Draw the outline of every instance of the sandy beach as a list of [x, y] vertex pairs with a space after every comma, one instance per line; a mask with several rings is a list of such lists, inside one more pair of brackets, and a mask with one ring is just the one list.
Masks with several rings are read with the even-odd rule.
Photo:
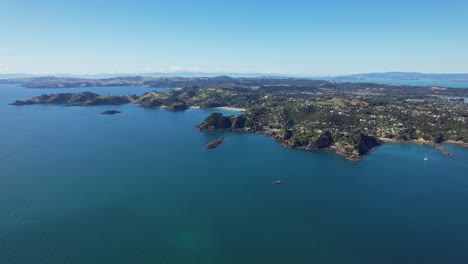
[[459, 145], [464, 147], [468, 147], [468, 143], [467, 143], [460, 141], [448, 140], [443, 143], [447, 143]]
[[241, 108], [227, 107], [216, 107], [213, 109], [228, 110], [235, 111], [239, 111], [243, 112], [247, 110], [245, 108]]
[[382, 138], [381, 136], [380, 140], [384, 142], [397, 143], [414, 143], [427, 144], [431, 144], [433, 145], [434, 143], [430, 141], [424, 140], [423, 138], [412, 140], [403, 141], [395, 139], [387, 138]]
[[423, 144], [433, 146], [440, 149], [443, 149], [443, 146], [440, 144], [446, 144], [444, 143], [450, 144], [454, 144], [459, 145], [464, 147], [468, 147], [468, 143], [465, 143], [461, 141], [448, 140], [443, 142], [439, 144], [433, 143], [435, 142], [425, 140], [422, 138], [415, 140], [404, 141], [400, 141], [395, 139], [383, 138], [378, 138], [382, 141], [388, 143], [410, 143]]

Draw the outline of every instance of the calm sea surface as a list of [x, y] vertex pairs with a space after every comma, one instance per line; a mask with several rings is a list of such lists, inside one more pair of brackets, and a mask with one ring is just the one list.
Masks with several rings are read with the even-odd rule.
[[[456, 155], [450, 158], [441, 155], [438, 150], [420, 145], [402, 144], [387, 144], [377, 148], [361, 162], [354, 163], [328, 152], [308, 152], [286, 149], [271, 139], [263, 136], [228, 132], [198, 132], [193, 127], [214, 111], [193, 109], [182, 112], [170, 112], [160, 109], [144, 109], [132, 104], [117, 106], [72, 107], [39, 105], [16, 107], [6, 105], [15, 100], [52, 92], [75, 92], [87, 90], [103, 94], [140, 94], [152, 89], [139, 87], [124, 87], [48, 90], [28, 89], [4, 84], [0, 89], [0, 263], [204, 263], [308, 263], [366, 264], [425, 263], [468, 264], [468, 149], [452, 145], [445, 146]], [[221, 136], [227, 140], [216, 149], [205, 151], [205, 143]], [[109, 116], [98, 114], [107, 109], [119, 109], [123, 114]], [[285, 180], [283, 185], [271, 184], [276, 179]], [[427, 154], [429, 161], [422, 160]]]

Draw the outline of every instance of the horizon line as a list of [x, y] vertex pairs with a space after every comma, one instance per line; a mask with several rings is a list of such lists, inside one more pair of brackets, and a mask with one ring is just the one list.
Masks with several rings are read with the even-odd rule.
[[345, 73], [326, 74], [310, 73], [295, 73], [289, 72], [267, 71], [263, 72], [249, 71], [241, 72], [243, 71], [225, 71], [221, 70], [217, 71], [189, 70], [176, 70], [172, 71], [164, 70], [159, 71], [155, 70], [156, 71], [114, 72], [84, 73], [56, 72], [42, 73], [20, 72], [0, 72], [0, 75], [27, 75], [41, 77], [62, 75], [79, 76], [115, 75], [116, 77], [125, 75], [128, 76], [135, 76], [157, 74], [168, 74], [167, 76], [177, 77], [177, 74], [220, 74], [217, 76], [222, 76], [224, 75], [229, 76], [229, 74], [240, 75], [278, 76], [297, 77], [337, 77], [354, 75], [367, 74], [401, 73], [428, 74], [457, 74], [459, 75], [468, 74], [468, 72], [429, 72], [407, 71], [379, 71], [367, 72]]

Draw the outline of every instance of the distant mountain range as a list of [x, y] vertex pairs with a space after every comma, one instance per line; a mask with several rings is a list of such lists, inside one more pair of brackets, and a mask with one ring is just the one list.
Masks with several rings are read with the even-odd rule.
[[243, 77], [247, 78], [266, 77], [292, 77], [292, 75], [285, 74], [265, 73], [238, 73], [234, 72], [230, 73], [222, 72], [205, 72], [183, 71], [177, 71], [175, 72], [157, 72], [135, 73], [113, 73], [91, 74], [39, 74], [17, 73], [8, 73], [0, 74], [0, 79], [17, 79], [24, 78], [47, 77], [76, 78], [93, 79], [113, 78], [120, 77], [129, 77], [133, 76], [150, 77], [208, 77], [225, 76], [229, 76], [234, 78]]
[[274, 73], [239, 73], [234, 72], [230, 73], [222, 72], [204, 72], [182, 71], [177, 71], [175, 72], [160, 72], [138, 73], [114, 73], [92, 74], [38, 74], [16, 73], [0, 74], [0, 79], [14, 79], [31, 78], [46, 77], [69, 78], [92, 79], [114, 78], [123, 77], [133, 77], [137, 76], [146, 77], [189, 77], [206, 77], [227, 76], [235, 78], [281, 77], [289, 78], [293, 77], [329, 80], [358, 81], [368, 82], [377, 81], [421, 81], [444, 82], [468, 82], [468, 73], [454, 74], [423, 73], [413, 72], [395, 72], [373, 73], [369, 73], [335, 76], [314, 77], [305, 75], [284, 74]]
[[310, 79], [270, 77], [249, 77], [235, 78], [228, 76], [204, 77], [153, 77], [131, 76], [123, 76], [108, 78], [90, 79], [92, 78], [80, 78], [62, 77], [46, 76], [44, 77], [12, 78], [10, 79], [0, 79], [0, 84], [19, 84], [28, 88], [63, 88], [86, 87], [121, 86], [140, 86], [178, 88], [189, 86], [211, 86], [238, 87], [247, 83], [258, 86], [275, 83], [279, 80], [289, 80], [289, 83], [293, 83], [297, 85], [304, 85], [318, 82], [318, 81]]
[[333, 79], [366, 81], [379, 80], [408, 80], [426, 81], [449, 82], [468, 82], [468, 74], [445, 74], [429, 73], [407, 72], [386, 72], [384, 73], [368, 73], [358, 74], [339, 76]]

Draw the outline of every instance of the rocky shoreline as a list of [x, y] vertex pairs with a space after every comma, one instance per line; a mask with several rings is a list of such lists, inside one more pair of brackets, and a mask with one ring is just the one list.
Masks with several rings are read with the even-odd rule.
[[257, 127], [253, 129], [249, 127], [245, 127], [245, 123], [242, 116], [232, 116], [226, 117], [219, 113], [215, 113], [206, 118], [204, 122], [195, 127], [200, 131], [221, 130], [232, 131], [244, 133], [253, 133], [267, 136], [272, 138], [279, 142], [283, 146], [287, 148], [311, 151], [333, 151], [348, 160], [356, 162], [361, 160], [366, 155], [371, 152], [373, 148], [385, 143], [411, 143], [424, 144], [439, 149], [444, 156], [449, 157], [453, 156], [453, 153], [444, 150], [442, 143], [447, 143], [456, 144], [461, 146], [468, 147], [466, 143], [454, 141], [445, 141], [441, 143], [436, 143], [422, 139], [414, 140], [401, 141], [393, 139], [383, 138], [375, 138], [361, 134], [357, 136], [359, 140], [355, 143], [347, 141], [334, 141], [330, 134], [322, 132], [315, 142], [306, 144], [298, 144], [297, 141], [293, 140], [290, 135], [286, 135], [282, 129], [273, 129], [266, 127]]
[[[360, 154], [351, 146], [341, 147], [337, 144], [324, 148], [318, 148], [311, 145], [298, 147], [291, 144], [287, 141], [283, 140], [277, 135], [278, 131], [273, 131], [270, 129], [263, 129], [255, 131], [247, 128], [226, 128], [221, 130], [243, 133], [246, 133], [262, 135], [269, 137], [280, 143], [283, 147], [293, 149], [298, 149], [308, 151], [332, 151], [350, 161], [356, 162], [360, 161], [369, 153], [373, 151], [373, 149], [369, 149], [366, 154]], [[402, 141], [393, 140], [385, 139], [380, 139], [379, 143], [372, 147], [376, 147], [386, 143], [398, 143], [419, 144], [423, 144], [434, 147], [440, 150], [444, 150], [443, 144], [437, 144], [430, 142], [422, 142], [418, 140]], [[442, 143], [454, 144], [459, 145], [464, 147], [468, 147], [468, 144], [461, 142], [446, 141]], [[455, 155], [451, 152], [445, 151], [440, 151], [441, 154], [447, 157], [452, 157]], [[201, 129], [196, 125], [196, 129], [200, 131], [204, 131], [217, 130], [215, 129]]]
[[[238, 120], [243, 116], [235, 116], [225, 117], [218, 113], [214, 113], [208, 117], [207, 117], [205, 121], [195, 127], [199, 131], [221, 130], [245, 133], [252, 133], [270, 137], [277, 141], [284, 147], [294, 149], [299, 149], [309, 151], [333, 151], [348, 160], [356, 162], [361, 160], [366, 154], [372, 150], [372, 148], [380, 145], [382, 141], [375, 141], [369, 146], [355, 146], [341, 142], [325, 142], [323, 139], [320, 144], [295, 145], [289, 138], [285, 138], [280, 129], [271, 129], [264, 127], [259, 128], [255, 130], [244, 126], [243, 122]], [[363, 152], [359, 152], [360, 149]], [[364, 137], [368, 137], [363, 135], [362, 135]]]
[[[247, 129], [227, 129], [227, 130], [240, 132], [247, 133], [254, 133], [264, 135], [272, 138], [281, 143], [281, 145], [287, 148], [295, 149], [299, 149], [309, 151], [333, 151], [339, 155], [342, 156], [348, 160], [356, 162], [361, 160], [367, 153], [372, 152], [372, 148], [366, 153], [362, 155], [355, 152], [352, 148], [347, 151], [343, 147], [339, 147], [337, 144], [326, 148], [319, 148], [312, 146], [307, 146], [295, 147], [287, 141], [282, 140], [276, 135], [276, 131], [271, 132], [271, 129], [265, 129], [258, 131], [254, 132]], [[441, 154], [447, 157], [452, 157], [455, 155], [451, 152], [447, 151], [442, 151], [446, 148], [442, 144], [453, 144], [464, 147], [468, 148], [468, 144], [460, 141], [456, 141], [448, 140], [441, 143], [436, 143], [428, 141], [422, 139], [402, 141], [385, 138], [379, 138], [379, 144], [374, 146], [375, 147], [387, 143], [395, 143], [400, 144], [404, 143], [413, 144], [422, 144], [433, 147], [441, 151]]]

